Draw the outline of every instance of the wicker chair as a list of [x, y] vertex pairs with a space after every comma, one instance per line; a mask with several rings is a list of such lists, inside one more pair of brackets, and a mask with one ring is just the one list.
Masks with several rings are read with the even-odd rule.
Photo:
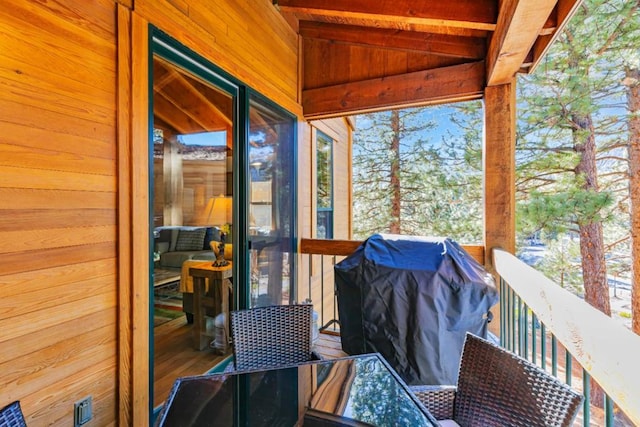
[[503, 427], [508, 426], [535, 427], [540, 426], [571, 426], [583, 400], [583, 396], [546, 372], [522, 358], [477, 336], [467, 334], [460, 365], [457, 386], [411, 386], [412, 391], [434, 416], [438, 420], [453, 420], [461, 426]]
[[305, 362], [317, 358], [312, 351], [311, 335], [312, 313], [313, 306], [309, 304], [300, 304], [296, 305], [284, 305], [261, 307], [245, 310], [231, 311], [231, 329], [235, 368], [237, 370], [261, 369]]
[[23, 415], [19, 402], [15, 401], [0, 410], [0, 427], [26, 427], [26, 422]]

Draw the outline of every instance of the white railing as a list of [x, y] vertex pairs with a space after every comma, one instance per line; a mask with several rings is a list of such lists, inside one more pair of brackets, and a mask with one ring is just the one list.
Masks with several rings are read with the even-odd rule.
[[[493, 250], [493, 263], [502, 280], [501, 293], [501, 340], [504, 346], [529, 357], [529, 348], [535, 348], [536, 330], [542, 324], [542, 342], [546, 342], [545, 334], [552, 336], [552, 342], [559, 342], [588, 375], [597, 382], [607, 395], [626, 415], [635, 424], [640, 425], [640, 371], [637, 360], [640, 353], [640, 337], [573, 294], [564, 289], [508, 252], [501, 250]], [[589, 406], [587, 396], [583, 418], [588, 426]], [[605, 414], [606, 425], [611, 425], [613, 416]], [[544, 351], [542, 356], [537, 356], [541, 364], [548, 358]], [[569, 382], [572, 369], [569, 362], [568, 373]], [[532, 314], [529, 324], [528, 314], [530, 310]], [[533, 337], [533, 345], [526, 344]], [[585, 381], [587, 391], [589, 381]], [[549, 369], [557, 370], [553, 365]]]

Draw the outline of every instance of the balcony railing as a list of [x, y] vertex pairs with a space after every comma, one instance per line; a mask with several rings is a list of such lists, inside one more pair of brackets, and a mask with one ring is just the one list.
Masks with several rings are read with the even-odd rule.
[[[544, 275], [507, 252], [494, 249], [493, 254], [496, 269], [501, 278], [500, 283], [500, 335], [501, 345], [549, 371], [573, 387], [582, 391], [585, 396], [585, 403], [581, 419], [584, 426], [592, 425], [591, 418], [595, 414], [602, 419], [592, 424], [614, 426], [614, 405], [618, 406], [631, 422], [640, 425], [640, 377], [636, 362], [640, 349], [640, 337], [579, 298], [548, 279]], [[591, 399], [591, 379], [598, 383], [606, 394], [604, 398], [604, 413], [589, 403]], [[630, 425], [621, 420], [620, 425]]]
[[[551, 281], [539, 272], [505, 251], [493, 250], [494, 264], [500, 276], [500, 337], [501, 345], [515, 352], [562, 379], [574, 388], [585, 393], [585, 405], [578, 422], [585, 426], [594, 425], [632, 425], [623, 423], [614, 424], [614, 406], [620, 408], [631, 422], [640, 425], [640, 372], [634, 362], [640, 352], [640, 337]], [[339, 320], [335, 291], [333, 266], [342, 259], [354, 252], [361, 243], [360, 241], [302, 239], [300, 248], [301, 258], [300, 266], [304, 278], [298, 292], [300, 299], [310, 298], [319, 314], [319, 324], [326, 331], [339, 332]], [[606, 394], [604, 412], [590, 404], [591, 379], [597, 382]], [[483, 246], [463, 246], [475, 259], [484, 264], [485, 253]]]

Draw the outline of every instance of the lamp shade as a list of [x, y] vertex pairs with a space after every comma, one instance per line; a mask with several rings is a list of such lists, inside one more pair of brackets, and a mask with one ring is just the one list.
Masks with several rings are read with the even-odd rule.
[[221, 195], [217, 197], [209, 199], [205, 208], [205, 211], [202, 217], [203, 224], [208, 225], [216, 225], [216, 226], [228, 224], [231, 220], [232, 216], [232, 198]]

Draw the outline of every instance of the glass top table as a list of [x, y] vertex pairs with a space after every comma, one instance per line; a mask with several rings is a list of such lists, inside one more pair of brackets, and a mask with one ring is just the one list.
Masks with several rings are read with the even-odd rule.
[[241, 426], [304, 426], [311, 427], [334, 426], [438, 426], [437, 422], [418, 400], [410, 393], [404, 383], [379, 354], [369, 354], [338, 359], [316, 361], [277, 369], [214, 374], [179, 378], [175, 382], [164, 407], [158, 417], [156, 426], [168, 427]]

